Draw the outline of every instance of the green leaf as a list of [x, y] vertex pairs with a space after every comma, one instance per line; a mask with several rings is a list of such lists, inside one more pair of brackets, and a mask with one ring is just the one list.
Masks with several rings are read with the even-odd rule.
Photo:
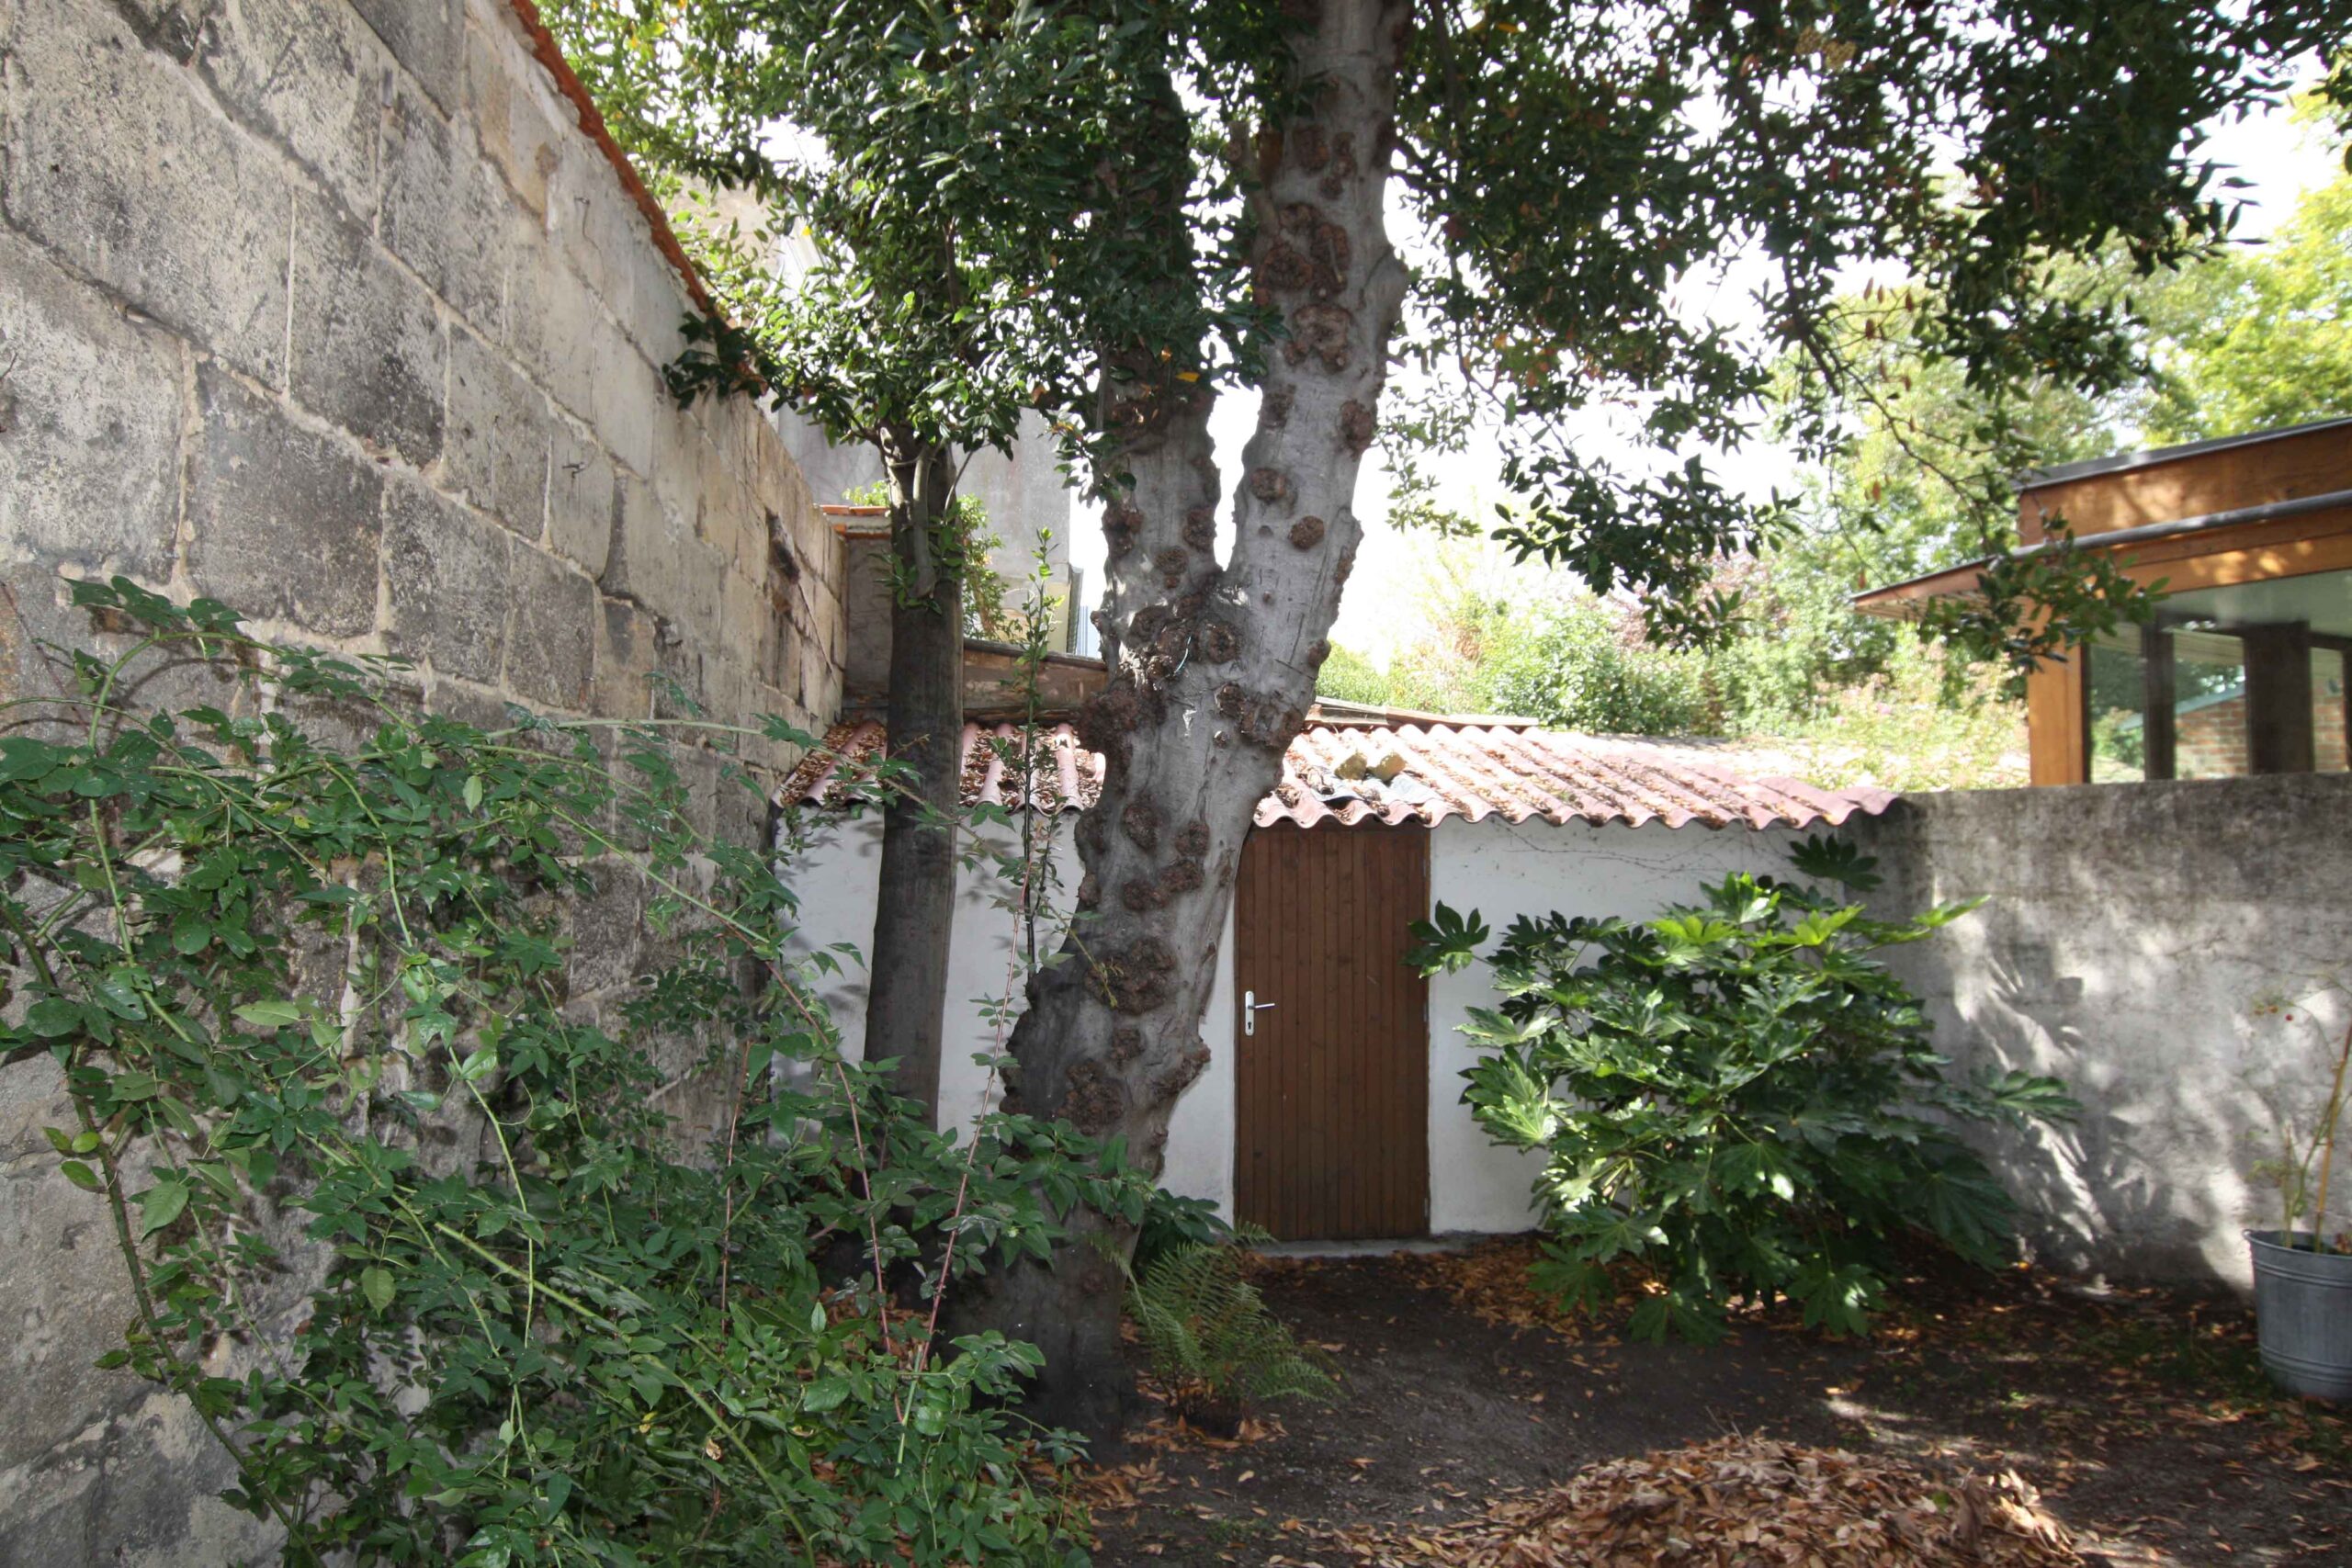
[[1768, 1192], [1785, 1201], [1796, 1199], [1800, 1171], [1785, 1151], [1774, 1145], [1762, 1143], [1736, 1144], [1719, 1150], [1713, 1167], [1717, 1181], [1729, 1191], [1756, 1193]]
[[174, 923], [171, 941], [174, 950], [184, 956], [192, 955], [209, 945], [213, 935], [213, 929], [209, 922], [198, 916], [185, 914]]
[[235, 1009], [234, 1015], [238, 1020], [257, 1028], [271, 1029], [291, 1025], [300, 1021], [306, 1010], [302, 1004], [290, 1000], [269, 1000], [245, 1004]]
[[103, 1190], [103, 1182], [89, 1166], [79, 1160], [65, 1160], [60, 1166], [61, 1173], [73, 1184], [86, 1190], [95, 1191]]
[[359, 1281], [362, 1292], [375, 1313], [379, 1315], [391, 1307], [396, 1294], [395, 1282], [390, 1270], [379, 1264], [371, 1264], [361, 1271]]
[[801, 1405], [803, 1410], [811, 1413], [822, 1413], [838, 1407], [846, 1400], [851, 1391], [849, 1382], [838, 1376], [820, 1377], [808, 1385], [802, 1393]]
[[139, 1195], [140, 1222], [139, 1235], [143, 1239], [170, 1224], [186, 1210], [189, 1198], [189, 1189], [184, 1180], [174, 1179], [161, 1182]]
[[48, 998], [33, 1004], [27, 1013], [27, 1025], [35, 1035], [44, 1038], [57, 1038], [78, 1031], [83, 1025], [83, 1012], [78, 1005], [60, 998]]
[[1858, 1263], [1834, 1268], [1817, 1259], [1800, 1270], [1794, 1292], [1804, 1307], [1803, 1320], [1806, 1326], [1818, 1326], [1835, 1337], [1867, 1335], [1870, 1314], [1880, 1305], [1881, 1281], [1872, 1270]]

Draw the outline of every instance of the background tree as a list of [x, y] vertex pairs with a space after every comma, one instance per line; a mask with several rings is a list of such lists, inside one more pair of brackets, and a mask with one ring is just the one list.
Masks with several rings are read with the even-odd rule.
[[[1040, 978], [1014, 1043], [1029, 1107], [1124, 1135], [1152, 1158], [1176, 1098], [1206, 1061], [1197, 1032], [1242, 834], [1306, 707], [1358, 533], [1350, 508], [1391, 321], [1409, 316], [1408, 353], [1452, 370], [1503, 432], [1512, 544], [1574, 570], [1598, 592], [1631, 591], [1662, 633], [1704, 630], [1731, 608], [1713, 584], [1718, 560], [1779, 536], [1787, 517], [1727, 491], [1690, 451], [1744, 440], [1788, 355], [1805, 360], [1790, 431], [1804, 451], [1831, 452], [1846, 439], [1871, 337], [1839, 304], [1858, 262], [1896, 267], [1933, 306], [1919, 336], [1927, 357], [1958, 364], [1997, 410], [2043, 377], [2098, 393], [2145, 373], [2133, 325], [2106, 302], [2052, 287], [2053, 265], [2117, 251], [2152, 270], [2210, 248], [2229, 222], [2195, 153], [2203, 124], [2280, 90], [2283, 62], [2339, 35], [2346, 8], [2021, 0], [2001, 5], [1579, 5], [1562, 0], [1378, 6], [1333, 0], [1296, 7], [1295, 100], [1238, 105], [1204, 94], [1211, 120], [1252, 113], [1251, 268], [1283, 333], [1258, 381], [1259, 429], [1243, 455], [1230, 558], [1211, 558], [1204, 394], [1133, 400], [1132, 488], [1109, 508], [1108, 684], [1087, 734], [1110, 761], [1103, 799], [1080, 830], [1094, 920], [1065, 965]], [[1045, 1345], [1055, 1415], [1098, 1416], [1119, 1378], [1113, 1297], [1079, 1253], [1056, 1283], [1019, 1280], [1002, 1322]], [[2110, 624], [2129, 604], [2112, 575], [2065, 558], [2007, 574], [1954, 635], [2024, 658]], [[1690, 317], [1680, 301], [1736, 256], [1762, 265], [1750, 332]], [[1389, 169], [1435, 254], [1408, 274], [1378, 225]], [[1598, 457], [1580, 422], [1605, 410], [1662, 460], [1643, 468]]]
[[2158, 358], [2165, 374], [2146, 421], [2146, 434], [2154, 441], [2187, 441], [2352, 414], [2352, 177], [2341, 176], [2306, 195], [2290, 220], [2260, 248], [2234, 248], [2204, 265], [2188, 269], [2149, 303], [2151, 320], [2165, 343]]

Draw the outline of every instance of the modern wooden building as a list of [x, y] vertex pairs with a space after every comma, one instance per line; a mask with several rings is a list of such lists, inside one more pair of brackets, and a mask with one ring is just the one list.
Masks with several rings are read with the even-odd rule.
[[[2152, 626], [2125, 627], [2062, 661], [2047, 663], [2027, 682], [2031, 780], [2036, 784], [2346, 770], [2347, 657], [2352, 657], [2352, 420], [2337, 420], [2065, 465], [2029, 475], [2020, 487], [2019, 550], [2047, 549], [2063, 525], [2079, 545], [2110, 555], [2133, 581], [2163, 588], [2162, 607]], [[1984, 560], [1861, 594], [1855, 604], [1869, 614], [1905, 615], [1928, 598], [1973, 592]]]

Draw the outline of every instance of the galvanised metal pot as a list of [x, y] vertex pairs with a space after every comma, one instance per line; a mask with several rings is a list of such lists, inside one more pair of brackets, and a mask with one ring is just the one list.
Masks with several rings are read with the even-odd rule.
[[2292, 1247], [2278, 1231], [2246, 1231], [2255, 1273], [2258, 1336], [2262, 1360], [2275, 1382], [2290, 1393], [2337, 1401], [2352, 1400], [2352, 1254], [2313, 1251], [2310, 1233], [2294, 1232]]

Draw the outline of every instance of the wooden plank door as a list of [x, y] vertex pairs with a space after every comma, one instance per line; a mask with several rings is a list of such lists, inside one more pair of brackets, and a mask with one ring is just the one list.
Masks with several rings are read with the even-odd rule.
[[[1429, 914], [1429, 833], [1420, 826], [1342, 828], [1329, 824], [1307, 829], [1283, 824], [1254, 830], [1245, 844], [1236, 890], [1235, 987], [1237, 1060], [1236, 1213], [1281, 1239], [1396, 1238], [1426, 1234], [1428, 1220], [1428, 1033], [1425, 982], [1405, 965], [1408, 924]], [[1260, 1004], [1252, 1028], [1241, 1010], [1246, 997]]]

